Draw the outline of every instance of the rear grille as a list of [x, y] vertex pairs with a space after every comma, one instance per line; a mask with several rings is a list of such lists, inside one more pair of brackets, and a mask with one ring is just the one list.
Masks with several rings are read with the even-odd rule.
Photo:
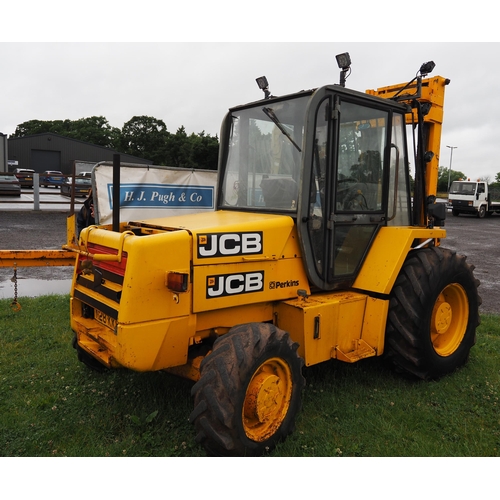
[[[116, 290], [106, 287], [106, 279], [100, 275], [98, 269], [94, 269], [94, 278], [95, 279], [91, 280], [88, 275], [79, 275], [77, 278], [77, 283], [83, 287], [87, 288], [94, 291], [107, 298], [117, 303], [120, 303], [122, 292], [121, 290]], [[123, 283], [123, 278], [120, 285], [120, 287]]]
[[84, 309], [86, 318], [94, 317], [94, 312], [90, 311], [89, 307], [101, 311], [108, 316], [116, 320], [117, 320], [118, 316], [118, 311], [99, 300], [81, 292], [79, 289], [75, 289], [74, 293], [74, 297], [79, 300], [87, 306]]
[[[77, 287], [75, 287], [74, 294], [74, 298], [82, 302], [82, 317], [89, 319], [96, 319], [101, 316], [95, 312], [99, 311], [115, 321], [118, 319], [118, 305], [121, 299], [125, 271], [127, 263], [127, 254], [123, 251], [121, 262], [96, 260], [80, 255], [78, 265], [78, 274], [76, 280]], [[87, 249], [91, 254], [112, 255], [118, 255], [118, 250], [94, 244], [89, 243]], [[116, 303], [116, 308], [112, 305]]]

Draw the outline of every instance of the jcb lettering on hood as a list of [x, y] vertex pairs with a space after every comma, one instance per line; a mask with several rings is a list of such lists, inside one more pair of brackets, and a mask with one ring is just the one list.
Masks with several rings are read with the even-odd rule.
[[262, 254], [263, 250], [263, 243], [262, 232], [236, 232], [232, 233], [215, 233], [198, 235], [198, 257], [201, 258], [240, 255]]
[[207, 277], [207, 286], [206, 299], [211, 298], [256, 292], [264, 290], [264, 271], [256, 271], [254, 272], [232, 274], [228, 274], [211, 276]]

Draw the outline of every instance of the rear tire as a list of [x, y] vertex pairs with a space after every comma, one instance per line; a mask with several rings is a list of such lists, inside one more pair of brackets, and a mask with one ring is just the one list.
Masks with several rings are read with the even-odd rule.
[[196, 441], [204, 447], [209, 456], [256, 456], [274, 448], [277, 443], [293, 431], [297, 414], [300, 409], [305, 381], [301, 372], [304, 361], [297, 354], [298, 344], [291, 341], [288, 333], [268, 323], [251, 323], [235, 327], [215, 342], [212, 351], [202, 362], [200, 368], [200, 379], [193, 387], [191, 393], [194, 397], [194, 410], [190, 416], [190, 422], [194, 423], [197, 432]]
[[448, 249], [434, 247], [411, 252], [404, 265], [391, 292], [384, 357], [396, 371], [424, 380], [437, 379], [455, 370], [466, 363], [471, 348], [475, 342], [475, 331], [480, 322], [478, 307], [482, 303], [477, 291], [479, 283], [473, 276], [474, 267], [466, 264], [466, 257], [457, 254]]

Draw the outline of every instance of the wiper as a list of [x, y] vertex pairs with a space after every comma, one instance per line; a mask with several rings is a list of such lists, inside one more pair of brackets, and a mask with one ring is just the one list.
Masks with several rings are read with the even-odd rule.
[[266, 115], [272, 120], [282, 133], [286, 136], [299, 152], [301, 152], [300, 148], [292, 138], [281, 122], [279, 120], [272, 109], [264, 107], [263, 110]]

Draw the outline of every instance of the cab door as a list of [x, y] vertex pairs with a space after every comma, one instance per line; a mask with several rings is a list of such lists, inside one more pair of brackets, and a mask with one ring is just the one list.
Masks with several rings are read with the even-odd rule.
[[395, 112], [389, 103], [385, 106], [370, 99], [365, 99], [347, 94], [325, 92], [312, 110], [314, 115], [310, 132], [312, 151], [306, 152], [304, 170], [305, 174], [304, 183], [308, 185], [307, 216], [302, 206], [301, 235], [310, 279], [319, 289], [329, 290], [350, 287], [355, 279], [379, 227], [386, 225], [409, 225], [409, 185], [406, 164], [406, 148], [404, 128], [404, 114]]

